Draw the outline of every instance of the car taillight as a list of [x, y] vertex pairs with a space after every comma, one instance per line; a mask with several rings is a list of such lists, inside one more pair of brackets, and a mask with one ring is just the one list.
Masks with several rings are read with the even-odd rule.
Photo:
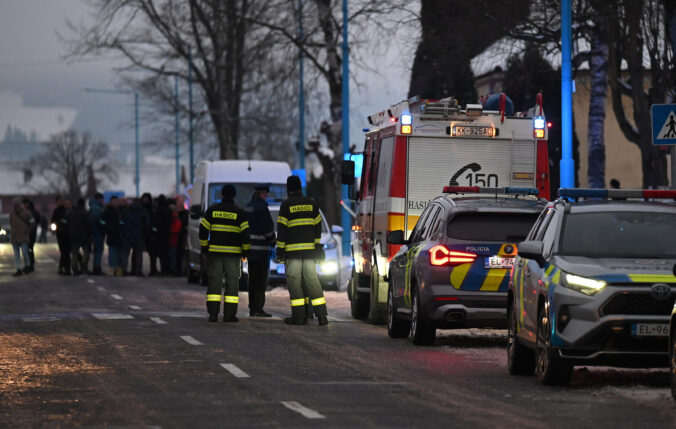
[[451, 250], [448, 250], [444, 245], [439, 245], [432, 247], [429, 251], [431, 265], [437, 266], [450, 265], [456, 265], [474, 262], [477, 256], [476, 254]]

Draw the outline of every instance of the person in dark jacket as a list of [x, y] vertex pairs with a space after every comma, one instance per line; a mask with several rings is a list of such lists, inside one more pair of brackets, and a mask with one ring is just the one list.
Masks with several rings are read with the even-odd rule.
[[[141, 203], [150, 224], [150, 228], [145, 235], [144, 240], [144, 250], [148, 253], [150, 261], [150, 271], [149, 275], [154, 276], [159, 274], [157, 267], [157, 250], [156, 235], [157, 229], [155, 221], [155, 211], [152, 197], [150, 193], [144, 193], [141, 199]], [[135, 257], [132, 266], [139, 259]], [[137, 271], [141, 272], [141, 267], [139, 267]]]
[[59, 261], [58, 274], [63, 275], [70, 275], [70, 241], [68, 229], [68, 226], [65, 219], [67, 212], [64, 199], [57, 195], [56, 200], [57, 206], [52, 213], [51, 222], [56, 228], [56, 235], [60, 256]]
[[271, 315], [263, 310], [265, 302], [265, 293], [268, 285], [270, 258], [270, 246], [274, 246], [275, 240], [274, 224], [266, 201], [269, 193], [269, 184], [259, 184], [254, 187], [255, 193], [246, 208], [248, 215], [250, 232], [251, 248], [248, 257], [249, 288], [248, 286], [250, 317], [271, 317]]
[[[13, 201], [13, 208], [9, 215], [10, 227], [10, 240], [12, 244], [15, 258], [15, 263], [17, 270], [13, 276], [21, 276], [30, 272], [29, 243], [30, 245], [30, 232], [35, 222], [30, 212], [23, 206], [20, 198], [16, 197]], [[21, 255], [23, 255], [23, 267], [21, 263]]]
[[108, 247], [108, 264], [111, 270], [112, 275], [122, 276], [124, 271], [122, 244], [119, 205], [119, 201], [117, 196], [112, 196], [109, 203], [101, 215], [101, 223], [104, 229], [106, 240]]
[[103, 202], [104, 200], [103, 194], [97, 192], [89, 202], [89, 213], [92, 226], [93, 261], [93, 266], [92, 275], [103, 275], [103, 272], [101, 268], [101, 263], [104, 245], [105, 230], [101, 222], [101, 216], [104, 210]]
[[171, 225], [173, 216], [166, 197], [161, 193], [157, 199], [157, 207], [155, 211], [154, 225], [156, 230], [155, 243], [157, 252], [156, 253], [160, 263], [161, 275], [171, 275], [171, 272], [169, 256], [169, 245], [171, 230]]
[[299, 176], [292, 175], [288, 177], [287, 182], [288, 199], [281, 203], [277, 225], [277, 243], [276, 256], [281, 261], [285, 261], [285, 270], [288, 288], [291, 302], [292, 316], [285, 319], [286, 324], [297, 325], [303, 325], [307, 323], [306, 304], [311, 303], [320, 325], [328, 325], [328, 320], [326, 303], [316, 271], [316, 263], [324, 260], [324, 251], [321, 242], [321, 216], [317, 205], [313, 199], [302, 195], [302, 188]]
[[122, 215], [121, 230], [122, 241], [124, 250], [123, 260], [125, 271], [128, 263], [129, 254], [133, 250], [134, 263], [132, 265], [132, 271], [127, 274], [139, 276], [143, 276], [142, 269], [142, 257], [146, 241], [146, 237], [150, 228], [150, 222], [146, 211], [138, 200], [134, 200], [130, 206], [126, 209]]
[[29, 272], [35, 271], [35, 260], [34, 247], [37, 240], [37, 228], [41, 221], [41, 217], [39, 212], [35, 208], [34, 203], [27, 198], [24, 198], [23, 201], [24, 208], [30, 212], [34, 220], [34, 223], [31, 228], [30, 232], [29, 255], [30, 261], [30, 265], [28, 268]]
[[69, 226], [69, 230], [71, 246], [71, 262], [73, 275], [78, 275], [84, 273], [89, 273], [88, 268], [88, 263], [91, 250], [92, 228], [91, 220], [85, 206], [85, 201], [81, 197], [77, 202], [76, 206], [71, 212], [66, 215], [66, 219]]
[[181, 223], [181, 228], [179, 232], [176, 250], [177, 254], [175, 271], [177, 276], [184, 275], [186, 274], [186, 267], [184, 263], [186, 259], [187, 249], [188, 225], [189, 221], [189, 213], [185, 206], [185, 202], [182, 196], [177, 196], [176, 199], [178, 217]]
[[239, 322], [236, 316], [239, 299], [239, 281], [241, 274], [241, 260], [246, 257], [250, 249], [249, 230], [247, 216], [243, 209], [237, 206], [234, 201], [236, 190], [232, 185], [227, 184], [220, 190], [223, 198], [221, 203], [210, 206], [202, 218], [199, 229], [199, 238], [202, 256], [206, 259], [208, 282], [206, 307], [209, 314], [209, 322], [216, 322], [219, 314], [222, 297], [223, 280], [225, 277], [225, 287], [224, 322]]

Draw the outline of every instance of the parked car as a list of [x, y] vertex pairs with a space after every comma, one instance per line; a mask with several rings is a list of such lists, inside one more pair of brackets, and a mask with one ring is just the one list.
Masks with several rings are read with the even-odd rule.
[[[389, 263], [388, 275], [387, 326], [389, 336], [395, 338], [411, 336], [412, 344], [429, 345], [434, 342], [437, 329], [450, 329], [474, 327], [505, 327], [508, 278], [517, 252], [516, 243], [523, 240], [547, 202], [526, 194], [538, 192], [534, 189], [484, 188], [465, 188], [445, 187], [448, 194], [435, 198], [422, 213], [407, 240], [403, 230], [392, 231], [387, 238], [388, 245], [402, 245]], [[463, 196], [459, 192], [470, 192]]]
[[10, 243], [10, 229], [9, 214], [2, 214], [0, 217], [0, 243]]
[[[518, 245], [518, 254], [510, 282], [508, 296], [508, 366], [511, 374], [535, 374], [543, 384], [566, 384], [570, 379], [574, 365], [598, 365], [628, 367], [663, 367], [669, 365], [669, 317], [676, 299], [676, 276], [673, 272], [676, 256], [676, 203], [649, 200], [629, 201], [628, 198], [675, 198], [676, 191], [643, 190], [561, 189], [562, 198], [550, 203], [530, 232], [526, 240]], [[568, 200], [586, 197], [594, 200], [575, 202]]]

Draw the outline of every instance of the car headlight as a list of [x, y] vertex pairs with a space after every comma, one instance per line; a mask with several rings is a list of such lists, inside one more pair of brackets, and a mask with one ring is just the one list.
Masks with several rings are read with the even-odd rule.
[[55, 231], [57, 230], [57, 226], [56, 223], [51, 223], [50, 227], [51, 231]]
[[595, 294], [607, 286], [607, 282], [599, 280], [592, 279], [571, 274], [566, 274], [564, 277], [564, 282], [562, 282], [562, 286], [572, 289], [590, 296]]
[[0, 235], [5, 235], [7, 234], [6, 230], [5, 230], [1, 228], [0, 229]]
[[320, 274], [325, 275], [329, 275], [336, 274], [338, 271], [338, 264], [334, 261], [325, 261], [319, 265], [319, 268]]

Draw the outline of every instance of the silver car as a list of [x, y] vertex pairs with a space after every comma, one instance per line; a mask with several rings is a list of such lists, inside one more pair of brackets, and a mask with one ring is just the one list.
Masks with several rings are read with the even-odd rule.
[[[574, 365], [604, 365], [628, 367], [668, 366], [669, 317], [676, 298], [676, 277], [673, 272], [676, 256], [676, 205], [672, 203], [616, 200], [575, 202], [559, 199], [549, 205], [540, 217], [524, 242], [519, 244], [516, 264], [511, 276], [508, 294], [508, 365], [511, 374], [535, 374], [545, 384], [566, 384], [570, 379]], [[563, 191], [565, 195], [573, 197], [579, 194], [573, 190]]]

